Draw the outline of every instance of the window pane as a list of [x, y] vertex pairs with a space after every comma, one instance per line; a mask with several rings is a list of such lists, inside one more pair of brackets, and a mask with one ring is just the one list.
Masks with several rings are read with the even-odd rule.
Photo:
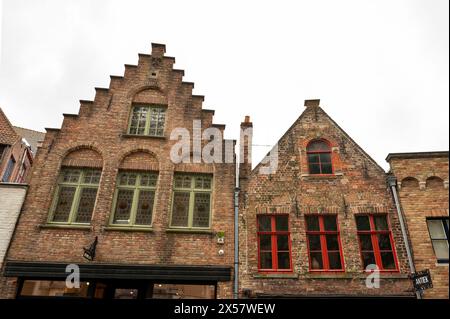
[[290, 257], [289, 252], [278, 252], [278, 269], [290, 269]]
[[309, 164], [309, 173], [312, 174], [319, 174], [321, 173], [320, 166], [319, 164]]
[[56, 297], [61, 296], [68, 297], [87, 297], [89, 285], [85, 282], [80, 282], [80, 288], [70, 288], [66, 287], [65, 281], [57, 281], [35, 280], [26, 280], [23, 282], [23, 286], [20, 292], [20, 296], [33, 296]]
[[429, 230], [431, 238], [434, 239], [446, 239], [446, 236], [442, 220], [427, 220]]
[[364, 252], [363, 254], [362, 252], [363, 264], [363, 265], [365, 269], [370, 265], [376, 265], [375, 257], [373, 252]]
[[327, 249], [330, 250], [339, 250], [339, 246], [338, 237], [337, 235], [326, 235]]
[[342, 269], [340, 254], [339, 252], [330, 252], [328, 253], [329, 265], [330, 269]]
[[308, 163], [319, 163], [319, 154], [308, 154]]
[[118, 191], [116, 207], [114, 218], [114, 223], [117, 224], [129, 224], [130, 222], [130, 218], [131, 208], [133, 200], [134, 191], [132, 190], [124, 190], [122, 189]]
[[192, 177], [190, 176], [182, 175], [179, 175], [175, 176], [175, 188], [191, 188], [191, 183]]
[[287, 235], [278, 235], [277, 238], [277, 249], [280, 251], [289, 251], [289, 236]]
[[261, 235], [259, 236], [260, 240], [260, 250], [262, 250], [267, 251], [267, 250], [271, 251], [272, 247], [271, 242], [271, 235]]
[[81, 171], [79, 170], [66, 169], [62, 172], [63, 176], [62, 181], [64, 183], [78, 183], [81, 173]]
[[99, 184], [101, 173], [101, 171], [99, 170], [89, 170], [85, 172], [83, 180], [83, 183], [90, 184]]
[[381, 215], [383, 216], [374, 216], [375, 229], [378, 230], [389, 230], [387, 220], [387, 216], [385, 215]]
[[324, 226], [325, 231], [336, 231], [337, 229], [337, 221], [336, 223], [337, 217], [335, 216], [323, 216]]
[[188, 217], [189, 207], [190, 193], [184, 192], [176, 192], [175, 194], [174, 192], [173, 208], [172, 215], [171, 226], [183, 226], [187, 227], [188, 225]]
[[309, 245], [309, 249], [312, 251], [317, 250], [321, 250], [321, 248], [320, 235], [308, 235]]
[[130, 129], [129, 133], [132, 134], [138, 134], [143, 135], [145, 129], [147, 117], [148, 107], [141, 106], [137, 106], [133, 108], [133, 111], [130, 123]]
[[449, 248], [448, 241], [446, 240], [433, 240], [433, 246], [435, 253], [437, 259], [449, 259]]
[[69, 217], [76, 188], [74, 187], [60, 187], [58, 196], [58, 200], [55, 211], [53, 217], [53, 221], [56, 222], [68, 222]]
[[322, 163], [321, 166], [321, 173], [324, 174], [332, 174], [332, 165], [327, 163], [325, 164]]
[[321, 153], [320, 156], [320, 162], [323, 164], [327, 163], [331, 163], [331, 154], [329, 153]]
[[327, 143], [323, 141], [314, 141], [310, 143], [307, 148], [307, 151], [329, 151], [330, 149]]
[[258, 216], [258, 230], [261, 231], [271, 231], [271, 217], [269, 216]]
[[320, 230], [319, 223], [319, 217], [317, 216], [306, 216], [306, 220], [307, 228], [308, 231], [318, 231]]
[[140, 184], [141, 186], [156, 187], [157, 179], [157, 174], [143, 174], [141, 175]]
[[137, 175], [136, 173], [121, 173], [119, 181], [120, 186], [121, 185], [130, 186], [134, 186], [136, 185]]
[[397, 268], [395, 266], [394, 257], [392, 252], [382, 252], [381, 254], [382, 264], [384, 269], [393, 269]]
[[195, 193], [194, 209], [193, 214], [193, 226], [196, 227], [209, 227], [210, 207], [210, 194], [208, 193]]
[[75, 221], [81, 223], [90, 223], [95, 203], [97, 192], [97, 188], [82, 188], [81, 191], [80, 200], [78, 206], [78, 210], [77, 215]]
[[260, 261], [260, 265], [261, 269], [272, 269], [272, 253], [270, 252], [261, 252], [260, 255], [261, 260]]
[[378, 234], [378, 243], [380, 250], [392, 250], [390, 239], [390, 238], [389, 234]]
[[154, 195], [155, 195], [154, 191], [142, 191], [142, 189], [139, 193], [138, 207], [137, 208], [135, 224], [142, 225], [151, 225], [152, 219], [152, 215], [154, 200]]
[[288, 216], [277, 216], [275, 217], [276, 225], [276, 231], [287, 231], [289, 230], [288, 225]]
[[370, 230], [370, 226], [369, 217], [367, 216], [356, 216], [357, 230], [360, 231], [366, 231]]
[[322, 255], [319, 251], [319, 253], [316, 253], [312, 252], [311, 254], [310, 252], [311, 264], [311, 269], [323, 269], [323, 264]]
[[363, 234], [365, 235], [359, 235], [361, 244], [361, 249], [364, 251], [369, 250], [367, 251], [372, 251], [373, 249], [371, 235], [367, 235]]

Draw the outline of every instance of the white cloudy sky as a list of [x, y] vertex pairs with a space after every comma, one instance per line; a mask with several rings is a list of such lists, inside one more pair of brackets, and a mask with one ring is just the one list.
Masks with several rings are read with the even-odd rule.
[[[93, 99], [95, 86], [108, 87], [110, 74], [122, 75], [125, 63], [136, 64], [138, 52], [149, 53], [151, 42], [166, 43], [168, 55], [176, 57], [176, 67], [186, 70], [185, 80], [195, 82], [195, 94], [206, 95], [204, 107], [216, 109], [215, 122], [227, 124], [226, 138], [238, 138], [240, 122], [245, 115], [251, 115], [254, 125], [254, 144], [273, 145], [302, 112], [304, 99], [320, 98], [323, 107], [378, 163], [387, 168], [384, 158], [390, 152], [448, 150], [449, 82], [449, 0], [399, 0], [229, 1], [83, 1], [5, 0], [0, 3], [1, 30], [0, 105], [14, 125], [42, 131], [46, 127], [60, 127], [63, 113], [78, 113], [79, 99]], [[254, 146], [254, 163], [260, 160], [270, 147]]]

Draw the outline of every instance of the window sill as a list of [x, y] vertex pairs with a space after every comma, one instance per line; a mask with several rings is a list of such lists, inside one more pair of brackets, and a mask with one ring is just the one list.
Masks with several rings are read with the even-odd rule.
[[299, 275], [295, 273], [291, 273], [287, 272], [289, 273], [261, 273], [255, 274], [254, 273], [253, 278], [258, 279], [298, 279]]
[[137, 138], [152, 139], [156, 139], [165, 140], [166, 138], [165, 136], [161, 136], [145, 135], [130, 134], [126, 133], [123, 133], [122, 132], [121, 137], [126, 138]]
[[149, 227], [145, 227], [129, 226], [115, 226], [112, 225], [102, 228], [106, 231], [115, 231], [134, 232], [153, 232], [153, 228]]
[[341, 172], [335, 172], [337, 173], [329, 174], [301, 174], [301, 178], [310, 179], [336, 179], [341, 177], [345, 174]]
[[65, 229], [84, 230], [90, 231], [92, 230], [92, 226], [90, 225], [85, 225], [67, 224], [42, 224], [37, 226], [41, 229]]
[[178, 229], [173, 228], [165, 230], [168, 233], [177, 233], [196, 234], [203, 234], [212, 235], [216, 234], [211, 230], [207, 229]]

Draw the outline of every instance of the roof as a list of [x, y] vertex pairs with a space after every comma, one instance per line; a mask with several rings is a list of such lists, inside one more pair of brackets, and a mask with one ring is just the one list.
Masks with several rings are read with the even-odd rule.
[[45, 133], [29, 129], [14, 126], [14, 129], [17, 134], [23, 138], [30, 144], [33, 154], [36, 154], [38, 143], [43, 141], [45, 137]]
[[449, 156], [449, 151], [431, 151], [429, 152], [414, 152], [394, 153], [389, 153], [385, 160], [388, 162], [393, 158], [400, 159], [405, 159], [426, 158], [448, 158]]
[[19, 136], [14, 129], [12, 125], [0, 107], [0, 144], [4, 144], [11, 145], [15, 143], [19, 138]]

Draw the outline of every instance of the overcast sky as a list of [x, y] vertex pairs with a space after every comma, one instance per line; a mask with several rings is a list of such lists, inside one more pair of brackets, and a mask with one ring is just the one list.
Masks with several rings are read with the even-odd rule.
[[[385, 156], [391, 152], [449, 150], [449, 0], [410, 0], [250, 1], [83, 1], [6, 0], [0, 3], [1, 30], [0, 105], [14, 125], [43, 131], [45, 127], [60, 127], [63, 113], [78, 113], [79, 99], [94, 99], [94, 87], [109, 87], [109, 75], [123, 75], [125, 63], [136, 65], [139, 53], [150, 53], [151, 42], [166, 43], [167, 55], [176, 57], [176, 68], [185, 70], [184, 80], [195, 82], [194, 94], [205, 95], [204, 108], [216, 109], [215, 123], [227, 124], [226, 137], [238, 139], [240, 122], [245, 115], [250, 115], [254, 124], [254, 145], [273, 145], [304, 110], [303, 100], [320, 97], [323, 109], [381, 165], [386, 168]], [[253, 161], [255, 165], [271, 147], [254, 146]]]

